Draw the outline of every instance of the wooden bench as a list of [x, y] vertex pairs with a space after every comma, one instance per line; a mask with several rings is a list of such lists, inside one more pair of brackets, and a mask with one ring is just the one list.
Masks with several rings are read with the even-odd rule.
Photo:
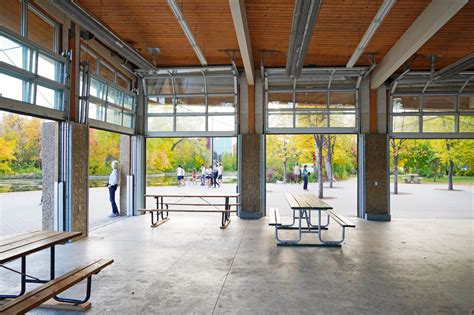
[[[76, 310], [87, 310], [90, 306], [89, 300], [91, 292], [91, 278], [93, 274], [97, 274], [104, 268], [113, 263], [113, 260], [108, 260], [100, 259], [84, 266], [75, 269], [35, 289], [8, 302], [0, 307], [0, 313], [11, 314], [23, 314], [41, 305], [52, 298], [58, 302], [44, 305], [44, 307], [53, 307], [70, 308], [74, 306]], [[70, 288], [85, 279], [87, 279], [87, 288], [86, 297], [82, 300], [75, 300], [57, 297], [58, 294]]]
[[[200, 213], [222, 213], [222, 220], [220, 228], [223, 229], [227, 228], [231, 221], [229, 217], [230, 217], [230, 213], [236, 213], [238, 210], [212, 209], [139, 209], [138, 211], [145, 213], [149, 212], [152, 216], [152, 222], [151, 227], [154, 228], [159, 226], [169, 220], [168, 216], [163, 217], [163, 213], [174, 212], [193, 213], [191, 212]], [[154, 222], [153, 217], [153, 213], [156, 213], [157, 219], [161, 215], [163, 220], [159, 221], [158, 220]]]
[[281, 220], [281, 218], [279, 208], [270, 208], [269, 219], [269, 225], [272, 226], [278, 225], [278, 226], [282, 225]]
[[353, 223], [348, 219], [342, 215], [337, 213], [332, 210], [326, 210], [326, 214], [342, 227], [342, 231], [341, 238], [340, 240], [332, 241], [326, 241], [322, 239], [321, 232], [317, 235], [319, 235], [319, 239], [320, 241], [326, 243], [324, 244], [341, 245], [345, 238], [345, 229], [348, 228], [354, 228], [356, 227], [354, 223]]

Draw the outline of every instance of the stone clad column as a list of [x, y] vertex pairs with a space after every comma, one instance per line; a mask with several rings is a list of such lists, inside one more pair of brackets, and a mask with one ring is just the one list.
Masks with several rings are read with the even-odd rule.
[[71, 209], [70, 224], [72, 231], [79, 231], [83, 233], [82, 237], [87, 237], [88, 233], [88, 180], [89, 140], [89, 126], [70, 122], [71, 132]]
[[128, 191], [127, 182], [127, 176], [130, 175], [130, 145], [131, 143], [130, 136], [125, 135], [121, 135], [120, 140], [120, 164], [119, 168], [120, 176], [119, 174], [120, 179], [119, 183], [120, 187], [120, 194], [119, 209], [120, 215], [127, 215], [127, 189]]
[[58, 123], [54, 122], [42, 122], [41, 139], [41, 149], [42, 171], [42, 230], [55, 230], [54, 219], [54, 203], [54, 188], [55, 184], [58, 180]]

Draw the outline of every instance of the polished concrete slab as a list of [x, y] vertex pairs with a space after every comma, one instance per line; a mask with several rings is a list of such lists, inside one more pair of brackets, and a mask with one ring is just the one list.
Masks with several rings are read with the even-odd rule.
[[[114, 258], [115, 263], [94, 277], [91, 314], [167, 314], [186, 313], [209, 314], [256, 314], [277, 313], [308, 314], [321, 313], [340, 314], [344, 313], [383, 314], [437, 314], [441, 313], [468, 314], [474, 306], [474, 272], [473, 219], [401, 219], [390, 222], [372, 222], [354, 219], [358, 228], [348, 230], [346, 241], [342, 248], [305, 248], [279, 247], [275, 246], [274, 231], [265, 220], [245, 221], [234, 217], [228, 229], [219, 230], [220, 216], [216, 214], [173, 214], [170, 221], [155, 229], [149, 228], [149, 216], [133, 217], [121, 220], [93, 231], [89, 238], [57, 248], [58, 275], [96, 258]], [[28, 274], [45, 277], [48, 273], [48, 251], [28, 257]], [[13, 292], [18, 279], [17, 275], [0, 270], [0, 291]], [[68, 291], [67, 296], [81, 296], [83, 285]], [[67, 312], [36, 310], [32, 314], [62, 314]], [[314, 241], [315, 235], [305, 235], [305, 242]], [[331, 227], [328, 233], [337, 235], [336, 225]], [[8, 266], [18, 268], [16, 261]]]

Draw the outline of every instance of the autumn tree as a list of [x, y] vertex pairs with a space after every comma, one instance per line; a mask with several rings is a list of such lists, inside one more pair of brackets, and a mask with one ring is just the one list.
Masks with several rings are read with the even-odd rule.
[[394, 194], [398, 194], [398, 177], [399, 157], [400, 153], [402, 149], [402, 145], [405, 139], [391, 139], [390, 142], [391, 152], [393, 160], [393, 166], [394, 186]]
[[318, 184], [318, 198], [323, 198], [323, 169], [322, 165], [323, 153], [323, 148], [326, 142], [326, 135], [320, 134], [315, 134], [314, 137], [315, 141], [316, 157], [316, 168]]

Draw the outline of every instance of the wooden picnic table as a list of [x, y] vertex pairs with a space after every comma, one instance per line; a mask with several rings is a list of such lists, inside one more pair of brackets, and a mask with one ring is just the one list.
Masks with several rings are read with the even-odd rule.
[[[80, 232], [68, 232], [46, 231], [33, 231], [10, 237], [0, 239], [0, 266], [8, 270], [19, 273], [21, 276], [21, 286], [20, 293], [15, 295], [0, 295], [0, 299], [11, 298], [15, 298], [24, 294], [26, 290], [26, 283], [46, 283], [55, 278], [55, 246], [59, 244], [64, 244], [70, 240], [83, 234]], [[26, 274], [26, 256], [39, 251], [50, 248], [50, 280], [44, 280], [33, 277]], [[8, 267], [3, 264], [21, 258], [21, 272], [18, 272]]]
[[[277, 245], [290, 246], [319, 246], [340, 247], [340, 245], [344, 239], [344, 232], [346, 227], [356, 227], [351, 222], [342, 216], [332, 212], [332, 207], [324, 201], [316, 197], [315, 195], [306, 193], [287, 193], [285, 196], [293, 212], [293, 220], [291, 224], [287, 224], [285, 225], [281, 223], [277, 209], [274, 209], [274, 216], [275, 234], [277, 242]], [[342, 227], [342, 239], [337, 241], [327, 241], [322, 239], [321, 235], [322, 230], [328, 228], [330, 216]], [[298, 230], [298, 235], [297, 239], [281, 239], [279, 236], [279, 230], [284, 230], [287, 229], [294, 229]], [[320, 243], [300, 243], [303, 233], [317, 233], [319, 238]], [[312, 211], [318, 211], [318, 217], [317, 224], [313, 224], [311, 216]], [[325, 224], [321, 224], [321, 213], [323, 212], [327, 213], [327, 221]], [[305, 227], [302, 226], [303, 218], [306, 223]]]
[[406, 183], [410, 183], [417, 184], [421, 183], [421, 179], [423, 179], [424, 178], [418, 175], [420, 174], [405, 174], [404, 177], [404, 182]]
[[[225, 229], [231, 221], [230, 218], [230, 212], [237, 212], [237, 210], [231, 210], [232, 206], [236, 208], [241, 204], [237, 201], [241, 194], [235, 193], [207, 194], [159, 194], [145, 194], [145, 197], [155, 198], [156, 202], [156, 209], [140, 209], [141, 212], [149, 212], [151, 215], [151, 227], [157, 227], [169, 220], [169, 212], [216, 212], [222, 214], [222, 220], [220, 228]], [[189, 202], [182, 200], [197, 199], [205, 203]], [[186, 208], [170, 209], [169, 206], [194, 207], [192, 208]], [[165, 198], [180, 198], [176, 201], [165, 201]], [[198, 207], [210, 207], [211, 209], [201, 209]], [[230, 200], [235, 197], [235, 202], [231, 204]], [[225, 207], [222, 209], [219, 207]], [[154, 212], [156, 216], [155, 219]]]

